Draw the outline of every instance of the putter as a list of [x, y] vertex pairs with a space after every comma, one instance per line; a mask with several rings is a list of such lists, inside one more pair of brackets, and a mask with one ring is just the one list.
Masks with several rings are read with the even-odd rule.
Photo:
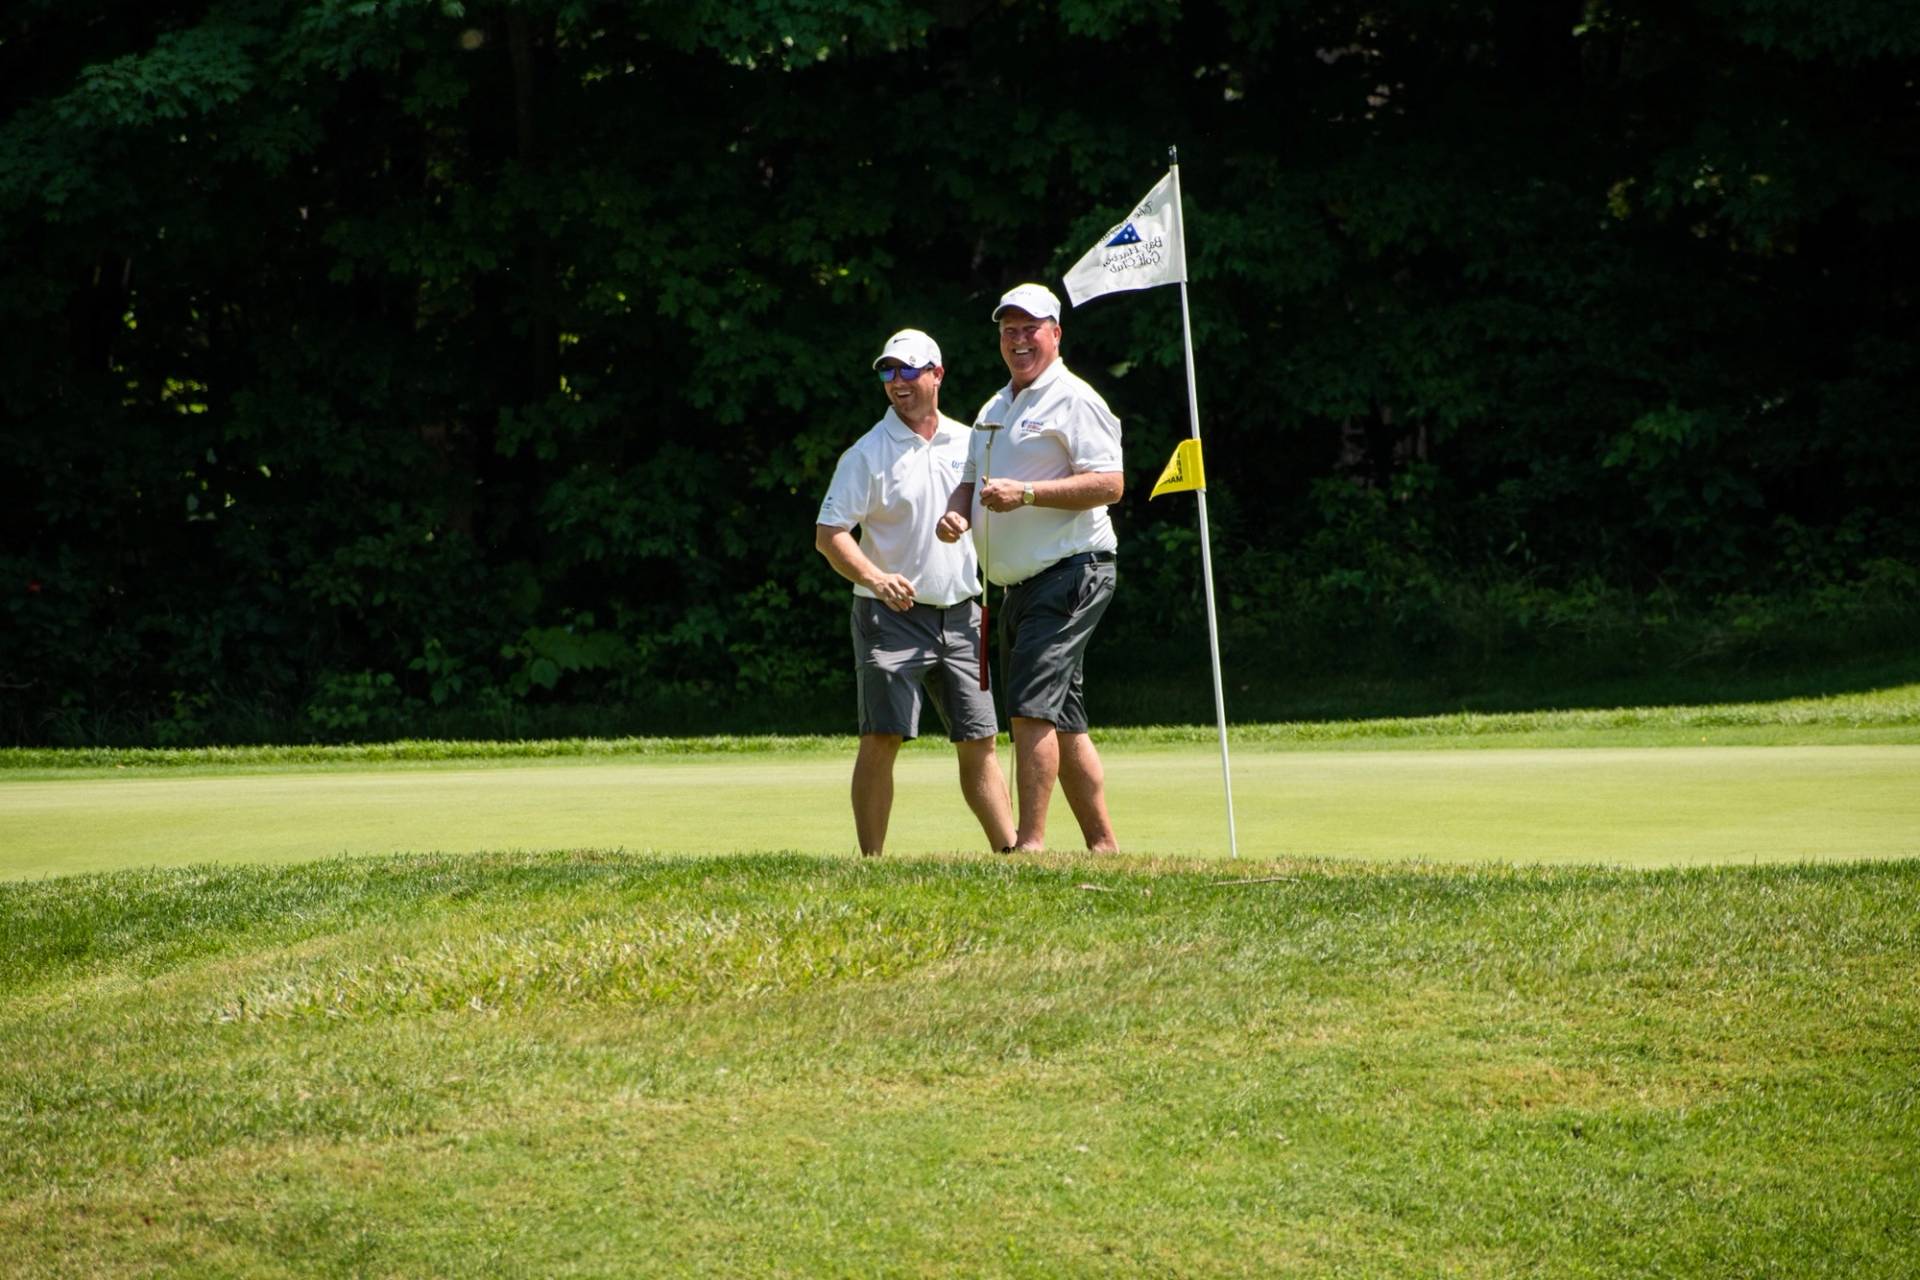
[[974, 429], [988, 432], [985, 455], [976, 489], [976, 496], [980, 504], [981, 616], [979, 654], [979, 688], [984, 691], [989, 689], [988, 634], [989, 624], [990, 582], [987, 575], [987, 566], [989, 562], [990, 532], [989, 512], [984, 502], [983, 492], [991, 477], [991, 454], [995, 435], [1005, 424], [997, 422], [975, 423]]

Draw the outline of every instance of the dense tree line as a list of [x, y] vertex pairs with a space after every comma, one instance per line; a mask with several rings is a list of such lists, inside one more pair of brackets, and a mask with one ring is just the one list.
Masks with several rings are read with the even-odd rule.
[[[668, 694], [739, 707], [844, 678], [842, 587], [811, 550], [811, 518], [835, 456], [883, 407], [866, 365], [891, 329], [927, 327], [949, 353], [944, 408], [963, 418], [1003, 380], [987, 318], [993, 297], [1020, 278], [1056, 278], [1181, 153], [1200, 393], [1229, 664], [1413, 663], [1583, 645], [1651, 655], [1678, 628], [1754, 644], [1773, 634], [1912, 628], [1920, 585], [1915, 283], [1920, 282], [1920, 13], [1876, 0], [1062, 0], [865, 0], [545, 0], [470, 5], [443, 0], [12, 0], [0, 14], [0, 421], [7, 438], [0, 549], [0, 734], [14, 740], [205, 736], [243, 709], [314, 734], [394, 731], [434, 708], [498, 715], [547, 702], [639, 707]], [[1187, 422], [1177, 295], [1167, 289], [1098, 300], [1066, 317], [1066, 358], [1105, 390], [1128, 431], [1122, 587], [1095, 664], [1146, 672], [1203, 652], [1192, 502], [1145, 495]]]

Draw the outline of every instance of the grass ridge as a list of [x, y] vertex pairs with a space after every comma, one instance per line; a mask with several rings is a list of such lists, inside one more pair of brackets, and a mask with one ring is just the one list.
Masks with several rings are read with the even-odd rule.
[[[1514, 712], [1466, 712], [1408, 717], [1228, 724], [1229, 744], [1245, 746], [1483, 738], [1648, 729], [1676, 731], [1767, 728], [1852, 730], [1920, 728], [1920, 682], [1867, 692], [1753, 702]], [[400, 740], [380, 743], [170, 748], [0, 748], [0, 775], [10, 771], [120, 768], [163, 769], [232, 766], [369, 764], [510, 760], [609, 759], [844, 752], [845, 735], [715, 735], [699, 737], [578, 738], [517, 741]], [[1181, 745], [1215, 741], [1217, 728], [1211, 724], [1097, 727], [1093, 737], [1105, 747]], [[914, 746], [943, 745], [923, 737]]]
[[[1896, 1280], [1920, 1263], [1911, 1154], [1920, 1140], [1920, 861], [1661, 870], [954, 856], [869, 861], [793, 855], [649, 859], [588, 850], [111, 873], [0, 887], [0, 1226], [11, 1275], [476, 1274], [661, 1275], [1308, 1276], [1586, 1277], [1664, 1274]], [[241, 1012], [234, 1001], [305, 981], [291, 1005]]]

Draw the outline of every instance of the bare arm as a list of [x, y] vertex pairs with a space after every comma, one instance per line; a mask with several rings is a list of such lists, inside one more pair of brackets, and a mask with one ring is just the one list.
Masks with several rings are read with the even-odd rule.
[[857, 585], [868, 587], [880, 601], [897, 611], [905, 611], [913, 605], [913, 585], [902, 575], [884, 573], [867, 557], [848, 529], [816, 524], [815, 547], [840, 576]]
[[1025, 481], [1001, 478], [991, 479], [982, 491], [982, 503], [987, 509], [998, 512], [1018, 509], [1022, 505], [1023, 491], [1030, 482], [1035, 492], [1034, 506], [1065, 510], [1089, 510], [1118, 502], [1124, 493], [1124, 475], [1119, 472], [1087, 472], [1049, 480]]
[[955, 542], [970, 529], [970, 519], [973, 503], [974, 483], [965, 482], [956, 487], [951, 496], [946, 510], [936, 526], [936, 536], [943, 542]]

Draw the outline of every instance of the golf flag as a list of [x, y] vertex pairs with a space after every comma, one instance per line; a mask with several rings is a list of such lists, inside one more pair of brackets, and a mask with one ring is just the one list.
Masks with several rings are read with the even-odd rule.
[[1206, 489], [1201, 443], [1198, 438], [1190, 438], [1180, 442], [1151, 492], [1150, 500], [1166, 493]]
[[1110, 293], [1178, 283], [1189, 403], [1190, 438], [1179, 443], [1149, 497], [1180, 491], [1195, 491], [1209, 646], [1221, 761], [1229, 852], [1238, 855], [1210, 544], [1188, 292], [1177, 149], [1169, 148], [1169, 170], [1124, 220], [1108, 231], [1062, 279], [1073, 305]]
[[1175, 173], [1171, 170], [1135, 207], [1128, 217], [1108, 230], [1066, 274], [1063, 283], [1074, 306], [1109, 293], [1187, 281], [1181, 213]]

